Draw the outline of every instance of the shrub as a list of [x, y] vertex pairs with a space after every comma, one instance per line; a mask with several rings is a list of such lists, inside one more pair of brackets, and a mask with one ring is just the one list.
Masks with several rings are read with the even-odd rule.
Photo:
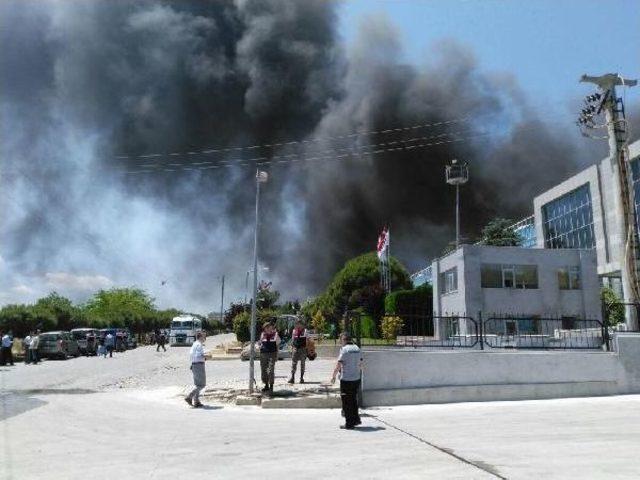
[[622, 303], [622, 301], [615, 292], [614, 290], [609, 287], [603, 287], [601, 291], [601, 299], [603, 304], [605, 315], [605, 323], [609, 326], [614, 326], [625, 321], [625, 307]]
[[377, 328], [375, 320], [369, 315], [363, 314], [360, 318], [361, 323], [360, 324], [360, 333], [361, 337], [366, 338], [378, 338]]
[[398, 335], [404, 324], [403, 320], [397, 316], [385, 316], [382, 320], [381, 325], [382, 335], [385, 340], [395, 341]]
[[234, 317], [232, 323], [234, 332], [238, 341], [242, 343], [250, 341], [250, 328], [251, 318], [249, 312], [241, 312]]
[[313, 316], [311, 320], [311, 324], [313, 328], [317, 334], [322, 334], [326, 331], [327, 325], [326, 319], [319, 309]]
[[402, 315], [418, 313], [423, 315], [423, 313], [430, 314], [432, 310], [433, 297], [432, 292], [432, 285], [425, 284], [410, 290], [399, 290], [388, 294], [385, 298], [385, 313], [388, 315]]

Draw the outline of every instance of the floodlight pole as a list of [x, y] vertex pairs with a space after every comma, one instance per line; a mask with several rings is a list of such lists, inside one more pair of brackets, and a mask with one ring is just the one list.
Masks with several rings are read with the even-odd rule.
[[258, 271], [258, 241], [259, 211], [260, 183], [265, 183], [269, 177], [266, 172], [256, 169], [256, 187], [254, 241], [253, 278], [253, 290], [251, 310], [250, 335], [250, 360], [249, 383], [249, 392], [253, 394], [255, 381], [254, 378], [255, 336], [256, 325], [257, 307], [256, 301], [258, 285], [257, 281]]
[[459, 248], [460, 244], [460, 185], [456, 183], [456, 250]]
[[629, 162], [628, 139], [628, 130], [626, 121], [624, 117], [624, 106], [621, 99], [617, 97], [616, 86], [625, 86], [629, 87], [637, 85], [637, 80], [625, 79], [617, 74], [611, 73], [599, 76], [583, 75], [579, 81], [594, 84], [599, 87], [603, 95], [603, 99], [596, 113], [604, 112], [607, 126], [611, 165], [614, 179], [614, 189], [616, 196], [620, 199], [623, 212], [622, 235], [624, 246], [624, 259], [621, 263], [621, 272], [624, 301], [628, 304], [625, 311], [626, 323], [630, 330], [636, 330], [638, 326], [638, 320], [636, 312], [631, 304], [636, 304], [640, 299], [640, 281], [638, 269], [638, 242], [637, 221], [635, 217], [635, 202], [631, 166]]

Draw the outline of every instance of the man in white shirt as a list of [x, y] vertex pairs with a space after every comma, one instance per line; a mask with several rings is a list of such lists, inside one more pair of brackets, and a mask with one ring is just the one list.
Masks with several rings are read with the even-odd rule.
[[12, 366], [14, 365], [12, 351], [13, 340], [11, 335], [8, 333], [1, 336], [2, 366], [8, 363]]
[[190, 351], [191, 369], [193, 376], [194, 384], [194, 388], [185, 399], [187, 403], [195, 408], [199, 408], [203, 406], [200, 402], [199, 397], [201, 391], [206, 385], [205, 356], [205, 352], [203, 344], [204, 338], [203, 332], [196, 332], [196, 339], [192, 345]]
[[33, 364], [38, 364], [39, 360], [38, 352], [39, 342], [39, 338], [40, 330], [37, 330], [35, 334], [31, 338], [31, 340], [29, 349], [30, 353], [30, 359]]
[[23, 340], [22, 344], [24, 352], [24, 358], [25, 364], [29, 364], [31, 360], [30, 351], [30, 346], [32, 339], [31, 334], [28, 334]]
[[335, 382], [337, 374], [340, 373], [340, 386], [342, 405], [345, 418], [345, 425], [339, 428], [352, 429], [361, 424], [358, 408], [358, 401], [357, 397], [360, 384], [361, 374], [363, 363], [362, 355], [358, 346], [354, 344], [351, 338], [348, 334], [344, 333], [341, 336], [342, 347], [340, 351], [337, 363], [332, 376], [331, 383]]

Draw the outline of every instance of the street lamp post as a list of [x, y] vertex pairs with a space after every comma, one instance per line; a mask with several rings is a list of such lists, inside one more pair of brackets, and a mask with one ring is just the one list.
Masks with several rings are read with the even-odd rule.
[[259, 216], [259, 206], [260, 184], [268, 182], [268, 173], [257, 169], [256, 174], [256, 189], [255, 212], [254, 250], [253, 273], [253, 289], [251, 315], [250, 334], [250, 356], [249, 389], [250, 395], [254, 390], [254, 368], [255, 346], [255, 335], [256, 323], [257, 307], [256, 303], [257, 299], [257, 291], [258, 285], [257, 281], [258, 275], [258, 238]]

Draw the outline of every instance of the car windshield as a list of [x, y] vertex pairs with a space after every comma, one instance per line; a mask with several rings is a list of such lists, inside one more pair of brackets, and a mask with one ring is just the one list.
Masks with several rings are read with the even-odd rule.
[[59, 338], [59, 334], [44, 333], [39, 336], [41, 340], [48, 340], [55, 339]]
[[193, 322], [191, 321], [172, 321], [171, 325], [171, 329], [177, 330], [184, 329], [192, 329], [193, 327]]
[[72, 332], [72, 335], [75, 340], [80, 340], [85, 339], [88, 333], [87, 331], [76, 331]]

